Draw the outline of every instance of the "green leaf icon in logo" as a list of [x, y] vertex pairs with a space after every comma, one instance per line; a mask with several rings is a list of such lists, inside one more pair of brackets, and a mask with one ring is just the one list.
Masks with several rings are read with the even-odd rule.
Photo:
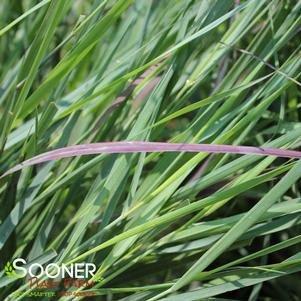
[[17, 277], [18, 279], [18, 276], [14, 270], [10, 262], [6, 262], [8, 263], [5, 265], [5, 271], [6, 275], [8, 275], [10, 277]]

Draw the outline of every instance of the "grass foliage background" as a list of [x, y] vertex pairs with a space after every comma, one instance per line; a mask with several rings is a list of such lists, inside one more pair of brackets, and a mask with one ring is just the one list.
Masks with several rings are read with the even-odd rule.
[[[20, 1], [2, 0], [0, 4], [0, 151], [0, 174], [25, 159], [54, 148], [89, 142], [131, 140], [264, 146], [298, 149], [301, 141], [300, 112], [300, 53], [301, 1], [295, 0], [134, 0], [26, 0]], [[269, 157], [226, 155], [163, 153], [85, 156], [55, 161], [29, 168], [0, 180], [0, 196], [1, 300], [9, 300], [14, 291], [29, 290], [24, 281], [7, 277], [4, 272], [5, 263], [17, 257], [44, 264], [51, 262], [67, 263], [79, 261], [94, 262], [98, 267], [97, 275], [104, 278], [91, 290], [99, 296], [89, 299], [134, 301], [147, 300], [234, 300], [301, 300], [300, 280], [301, 262], [300, 241], [300, 216], [301, 206], [300, 189], [301, 161]]]

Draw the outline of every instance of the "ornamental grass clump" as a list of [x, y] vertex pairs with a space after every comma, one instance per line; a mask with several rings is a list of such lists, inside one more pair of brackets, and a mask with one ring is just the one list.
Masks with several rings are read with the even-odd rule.
[[200, 300], [301, 300], [300, 278], [301, 268], [301, 189], [301, 126], [300, 122], [301, 52], [300, 40], [301, 18], [301, 1], [281, 0], [160, 0], [98, 0], [80, 1], [70, 0], [16, 1], [2, 0], [0, 4], [0, 228], [0, 300], [27, 300], [34, 297], [57, 300], [187, 301]]

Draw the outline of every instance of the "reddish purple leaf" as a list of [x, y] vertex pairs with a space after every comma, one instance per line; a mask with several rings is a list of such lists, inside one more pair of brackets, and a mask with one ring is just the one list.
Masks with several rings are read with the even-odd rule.
[[17, 165], [7, 171], [2, 177], [6, 176], [20, 170], [24, 167], [62, 158], [79, 156], [84, 155], [111, 153], [130, 153], [153, 152], [189, 152], [222, 153], [245, 154], [249, 154], [265, 156], [269, 155], [273, 156], [291, 158], [301, 158], [301, 152], [297, 151], [273, 148], [263, 147], [239, 146], [226, 145], [204, 144], [169, 143], [163, 142], [152, 142], [130, 141], [124, 141], [120, 142], [107, 142], [87, 144], [76, 145], [53, 150], [36, 156]]

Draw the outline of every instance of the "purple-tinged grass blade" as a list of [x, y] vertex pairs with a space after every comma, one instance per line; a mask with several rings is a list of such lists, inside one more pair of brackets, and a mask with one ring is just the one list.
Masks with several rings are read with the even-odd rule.
[[[112, 103], [104, 112], [100, 117], [96, 123], [92, 131], [93, 132], [99, 129], [106, 121], [110, 114], [124, 103], [134, 90], [142, 81], [159, 67], [168, 57], [166, 57], [146, 70], [142, 75], [135, 80], [133, 82], [126, 90], [124, 90], [122, 94], [115, 99]], [[138, 96], [138, 98], [142, 99], [151, 92], [151, 91], [160, 79], [160, 76], [156, 76], [156, 77], [152, 79], [150, 83], [142, 90]]]
[[206, 144], [195, 144], [177, 143], [155, 142], [126, 141], [119, 142], [107, 142], [87, 144], [76, 145], [53, 150], [36, 156], [17, 165], [10, 169], [0, 177], [4, 177], [15, 172], [20, 170], [25, 167], [45, 162], [59, 159], [79, 156], [84, 155], [101, 154], [124, 153], [158, 152], [190, 152], [221, 153], [244, 154], [267, 156], [273, 156], [289, 158], [301, 158], [301, 151], [297, 151], [274, 148], [263, 147], [241, 146]]

